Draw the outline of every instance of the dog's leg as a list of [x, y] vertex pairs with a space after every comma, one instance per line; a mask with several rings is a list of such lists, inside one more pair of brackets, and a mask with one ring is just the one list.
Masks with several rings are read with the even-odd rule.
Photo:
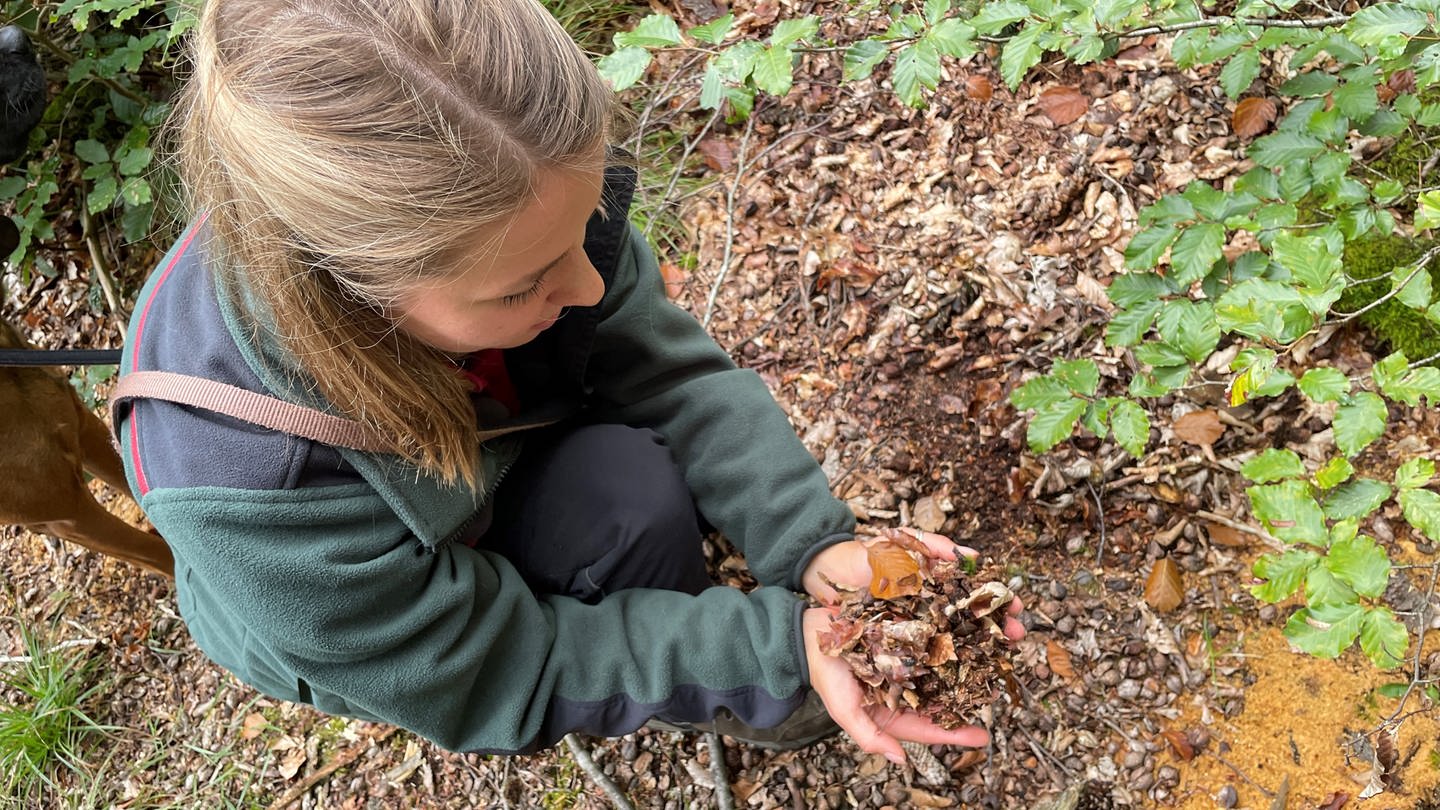
[[73, 517], [29, 526], [34, 530], [54, 535], [83, 546], [91, 550], [121, 559], [173, 579], [174, 564], [170, 550], [160, 537], [137, 529], [109, 512], [91, 497], [80, 497], [75, 503]]
[[110, 432], [103, 422], [87, 408], [77, 395], [73, 401], [77, 412], [80, 446], [85, 470], [103, 481], [113, 489], [133, 498], [123, 467], [122, 462], [113, 445]]

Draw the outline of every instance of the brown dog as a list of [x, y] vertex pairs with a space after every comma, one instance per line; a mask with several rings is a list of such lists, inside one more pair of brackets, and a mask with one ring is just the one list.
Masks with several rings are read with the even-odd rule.
[[[84, 404], [68, 381], [54, 369], [39, 367], [0, 367], [0, 523], [15, 524], [53, 535], [173, 578], [173, 557], [161, 538], [133, 527], [110, 513], [94, 499], [81, 470], [86, 470], [120, 492], [132, 496], [121, 463], [104, 424]], [[0, 318], [0, 348], [29, 348], [27, 344], [10, 324]]]

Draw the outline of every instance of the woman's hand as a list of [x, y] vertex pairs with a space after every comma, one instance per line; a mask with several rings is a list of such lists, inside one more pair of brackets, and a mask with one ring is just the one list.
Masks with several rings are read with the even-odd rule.
[[[802, 584], [807, 593], [823, 604], [834, 604], [837, 600], [837, 594], [824, 580], [850, 588], [861, 589], [868, 587], [871, 581], [871, 573], [866, 546], [877, 540], [862, 541], [857, 539], [835, 544], [823, 550], [812, 559], [802, 576]], [[955, 560], [958, 552], [973, 558], [979, 555], [972, 549], [958, 546], [942, 535], [907, 528], [901, 530], [918, 540], [933, 559]]]
[[818, 634], [830, 628], [831, 614], [827, 608], [809, 608], [803, 614], [802, 629], [808, 662], [811, 687], [818, 693], [831, 716], [865, 752], [883, 755], [898, 766], [907, 761], [900, 741], [905, 740], [928, 744], [944, 744], [983, 748], [988, 742], [988, 733], [981, 727], [969, 726], [947, 731], [914, 711], [896, 712], [882, 706], [862, 706], [862, 691], [848, 664], [841, 659], [824, 654], [819, 647]]
[[[833, 613], [830, 608], [808, 608], [803, 615], [802, 633], [807, 655], [811, 685], [820, 696], [832, 718], [867, 752], [883, 754], [894, 763], [903, 764], [905, 759], [900, 740], [931, 744], [946, 744], [980, 748], [988, 743], [988, 733], [982, 728], [972, 725], [949, 731], [913, 711], [894, 712], [884, 706], [863, 706], [861, 686], [845, 661], [820, 652], [818, 634], [829, 629]], [[822, 604], [833, 605], [839, 597], [826, 581], [854, 589], [868, 588], [872, 577], [865, 541], [852, 540], [829, 547], [817, 555], [806, 568], [801, 580], [807, 592]], [[957, 545], [941, 535], [910, 529], [903, 529], [921, 543], [932, 558], [953, 560], [960, 554], [974, 559], [978, 554], [975, 550]], [[1012, 641], [1022, 639], [1026, 631], [1016, 618], [1023, 606], [1017, 597], [1008, 608], [1002, 622], [1003, 634]]]

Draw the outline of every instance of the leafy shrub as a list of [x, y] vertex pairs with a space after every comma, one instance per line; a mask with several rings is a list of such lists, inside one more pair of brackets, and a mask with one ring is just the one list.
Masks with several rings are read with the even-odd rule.
[[94, 229], [114, 229], [129, 243], [168, 236], [161, 198], [167, 183], [156, 163], [152, 135], [167, 113], [177, 41], [195, 22], [189, 7], [172, 0], [74, 0], [37, 4], [24, 0], [7, 0], [1, 7], [4, 19], [25, 29], [50, 77], [51, 98], [41, 123], [32, 134], [30, 154], [0, 173], [0, 205], [12, 209], [22, 240], [8, 261], [24, 271], [55, 272], [45, 252], [36, 250], [38, 243], [62, 248], [66, 238], [57, 236], [56, 223], [75, 225], [73, 214], [79, 210], [81, 218], [94, 217]]

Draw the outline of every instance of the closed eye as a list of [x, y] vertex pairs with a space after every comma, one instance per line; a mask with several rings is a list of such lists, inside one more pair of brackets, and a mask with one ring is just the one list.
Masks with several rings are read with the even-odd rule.
[[544, 286], [546, 276], [540, 276], [530, 288], [519, 293], [510, 294], [501, 298], [502, 305], [507, 306], [517, 306], [526, 302], [538, 294]]

